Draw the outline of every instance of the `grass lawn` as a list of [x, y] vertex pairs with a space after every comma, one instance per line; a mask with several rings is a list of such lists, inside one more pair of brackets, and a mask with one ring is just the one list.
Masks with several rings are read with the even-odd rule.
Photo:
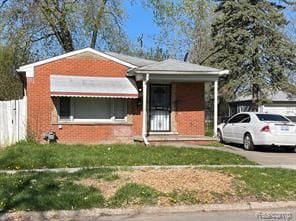
[[[103, 169], [83, 170], [72, 174], [58, 173], [19, 172], [13, 175], [4, 174], [0, 174], [0, 211], [29, 210], [43, 211], [41, 210], [64, 209], [99, 208], [113, 208], [134, 206], [151, 205], [177, 205], [205, 203], [218, 203], [256, 201], [296, 200], [296, 171], [280, 169], [262, 169], [230, 168], [232, 169], [204, 170], [197, 169], [200, 171], [218, 173], [232, 180], [231, 184], [224, 184], [230, 186], [232, 190], [222, 193], [208, 192], [206, 196], [203, 189], [198, 192], [178, 189], [167, 193], [162, 192], [148, 185], [126, 181], [118, 187], [114, 193], [107, 198], [104, 194], [104, 190], [97, 187], [83, 185], [77, 182], [83, 179], [89, 179], [96, 180], [100, 183], [104, 182], [111, 185], [115, 183], [119, 180], [119, 176], [114, 175], [117, 171], [109, 169]], [[216, 179], [210, 182], [216, 182]]]
[[196, 165], [201, 164], [210, 165], [217, 164], [221, 165], [226, 164], [254, 164], [254, 163], [241, 156], [226, 152], [217, 150], [185, 148], [166, 147], [162, 146], [153, 147], [147, 147], [140, 145], [75, 145], [49, 144], [43, 145], [31, 142], [22, 142], [6, 148], [0, 151], [0, 169], [20, 169], [43, 168], [70, 167], [110, 166], [154, 165]]

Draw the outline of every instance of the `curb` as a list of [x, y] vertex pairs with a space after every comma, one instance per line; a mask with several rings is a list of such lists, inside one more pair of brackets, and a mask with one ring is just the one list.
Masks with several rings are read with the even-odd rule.
[[227, 211], [235, 211], [258, 210], [276, 209], [285, 208], [296, 208], [296, 201], [281, 201], [277, 202], [253, 202], [245, 203], [223, 204], [206, 204], [187, 206], [160, 207], [146, 207], [134, 208], [118, 209], [96, 208], [92, 209], [72, 210], [49, 211], [39, 212], [21, 212], [5, 213], [0, 216], [0, 221], [24, 219], [27, 220], [45, 220], [60, 219], [65, 220], [75, 218], [75, 219], [91, 217], [93, 218], [97, 217], [108, 216], [130, 216], [142, 214], [156, 214], [179, 213], [208, 212]]
[[189, 168], [194, 169], [194, 168], [198, 169], [199, 168], [212, 168], [216, 169], [223, 168], [268, 168], [289, 169], [296, 170], [296, 165], [159, 165], [161, 166], [155, 165], [149, 165], [145, 166], [109, 166], [87, 167], [65, 168], [53, 168], [35, 169], [31, 169], [9, 170], [0, 170], [0, 173], [14, 174], [18, 172], [61, 172], [74, 173], [84, 169], [98, 169], [107, 168], [121, 170], [135, 170], [156, 169], [184, 169]]

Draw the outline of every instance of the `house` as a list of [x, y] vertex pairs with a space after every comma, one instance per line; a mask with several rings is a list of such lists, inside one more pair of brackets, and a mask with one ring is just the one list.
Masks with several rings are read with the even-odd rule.
[[204, 82], [214, 82], [215, 88], [215, 109], [214, 113], [215, 127], [217, 123], [217, 100], [218, 80], [221, 75], [228, 74], [228, 71], [192, 64], [172, 59], [160, 62], [109, 52], [105, 53], [86, 48], [20, 67], [17, 72], [26, 76], [26, 92], [28, 103], [28, 134], [40, 141], [44, 139], [45, 134], [51, 131], [55, 132], [59, 143], [111, 143], [119, 142], [130, 143], [136, 140], [148, 143], [153, 141], [153, 137], [160, 135], [168, 141], [168, 137], [178, 140], [198, 141], [204, 139]]
[[236, 113], [247, 111], [257, 111], [267, 113], [275, 113], [284, 115], [288, 117], [292, 120], [296, 122], [296, 94], [292, 94], [287, 92], [281, 91], [277, 91], [277, 92], [269, 94], [267, 98], [270, 102], [261, 105], [257, 108], [253, 105], [251, 96], [249, 96], [241, 97], [235, 100], [236, 101], [229, 102], [229, 116], [230, 116]]

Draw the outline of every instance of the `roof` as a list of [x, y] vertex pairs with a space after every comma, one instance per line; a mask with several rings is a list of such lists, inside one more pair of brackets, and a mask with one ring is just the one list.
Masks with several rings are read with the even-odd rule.
[[70, 52], [57, 56], [43, 60], [29, 64], [21, 66], [17, 71], [20, 72], [26, 72], [26, 77], [34, 77], [34, 67], [48, 63], [59, 60], [65, 58], [80, 54], [82, 53], [89, 52], [94, 54], [105, 58], [113, 61], [117, 63], [121, 64], [130, 68], [136, 68], [136, 66], [132, 64], [102, 52], [100, 52], [94, 49], [90, 48], [86, 48], [82, 49]]
[[58, 96], [81, 97], [105, 97], [128, 98], [138, 98], [138, 92], [134, 82], [130, 79], [126, 77], [84, 77], [80, 76], [58, 75], [50, 75], [50, 88], [51, 96]]
[[106, 54], [121, 60], [136, 66], [139, 67], [145, 66], [148, 65], [155, 63], [159, 63], [157, 61], [145, 59], [136, 57], [123, 54], [121, 54], [113, 52], [105, 52], [105, 54]]
[[217, 74], [217, 73], [223, 71], [218, 69], [199, 65], [181, 61], [179, 60], [173, 59], [169, 59], [161, 62], [158, 62], [148, 65], [138, 68], [134, 71], [137, 73], [151, 72], [166, 73], [170, 74], [175, 73], [195, 73], [200, 72], [207, 73], [211, 72]]
[[[152, 74], [164, 77], [163, 73], [164, 74], [176, 75], [172, 78], [180, 74], [186, 74], [191, 75], [186, 77], [187, 81], [193, 80], [198, 77], [199, 80], [206, 79], [210, 79], [217, 78], [221, 75], [228, 74], [228, 70], [221, 70], [214, 68], [199, 65], [181, 61], [180, 60], [170, 59], [163, 61], [159, 62], [145, 59], [112, 52], [105, 52], [107, 53], [100, 52], [91, 48], [86, 48], [84, 49], [78, 50], [67, 53], [54, 57], [40, 61], [26, 65], [22, 66], [17, 70], [20, 72], [25, 72], [27, 77], [34, 77], [34, 67], [55, 61], [61, 59], [87, 52], [94, 54], [121, 64], [130, 68], [129, 75], [140, 74]], [[180, 80], [186, 76], [183, 75], [179, 75]], [[194, 79], [192, 78], [194, 75]]]
[[[294, 94], [287, 92], [282, 91], [278, 91], [272, 94], [267, 95], [267, 99], [268, 99], [274, 102], [296, 102], [296, 94]], [[252, 96], [250, 95], [246, 96], [241, 96], [234, 100], [233, 102], [251, 101], [252, 100]]]

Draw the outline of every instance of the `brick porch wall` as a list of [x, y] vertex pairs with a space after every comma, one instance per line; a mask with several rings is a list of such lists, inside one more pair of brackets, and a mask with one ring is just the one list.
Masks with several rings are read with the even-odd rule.
[[204, 83], [196, 82], [198, 83], [177, 83], [176, 86], [176, 127], [178, 134], [183, 135], [205, 135], [204, 128], [205, 115], [204, 106]]

